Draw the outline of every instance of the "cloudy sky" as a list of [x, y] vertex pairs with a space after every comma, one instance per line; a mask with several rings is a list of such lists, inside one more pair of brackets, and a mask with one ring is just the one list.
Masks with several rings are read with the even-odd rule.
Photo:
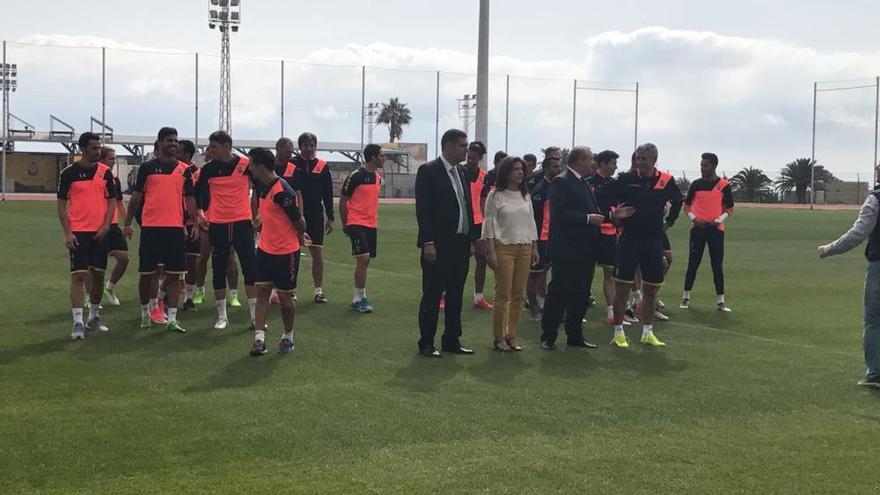
[[[876, 0], [742, 0], [737, 2], [674, 0], [562, 1], [494, 0], [492, 11], [489, 149], [504, 149], [506, 75], [511, 74], [508, 146], [511, 153], [535, 152], [549, 144], [571, 144], [573, 80], [615, 82], [600, 87], [625, 89], [638, 80], [641, 88], [639, 141], [653, 141], [660, 147], [662, 167], [695, 173], [701, 151], [717, 151], [728, 175], [749, 164], [774, 174], [786, 161], [809, 155], [813, 80], [853, 80], [823, 88], [869, 85], [880, 72], [876, 27], [880, 6]], [[477, 1], [331, 0], [323, 3], [292, 0], [243, 0], [243, 28], [233, 39], [233, 135], [238, 138], [275, 139], [281, 131], [281, 59], [285, 59], [284, 130], [292, 136], [305, 129], [315, 131], [323, 141], [360, 141], [361, 65], [366, 65], [366, 100], [381, 101], [397, 96], [411, 107], [415, 121], [405, 131], [403, 141], [428, 142], [433, 151], [436, 71], [440, 69], [440, 128], [459, 126], [455, 98], [475, 91]], [[80, 130], [88, 128], [90, 115], [101, 116], [101, 52], [86, 46], [107, 46], [107, 121], [120, 134], [153, 134], [160, 125], [175, 125], [188, 136], [195, 130], [195, 52], [199, 52], [199, 135], [204, 138], [217, 124], [218, 35], [206, 27], [208, 0], [153, 0], [149, 2], [80, 0], [75, 7], [61, 1], [31, 0], [4, 12], [2, 38], [9, 41], [7, 58], [20, 65], [19, 91], [13, 95], [12, 112], [42, 129], [48, 127], [48, 114], [54, 113]], [[817, 160], [845, 179], [870, 173], [873, 159], [874, 89], [820, 93], [818, 116]], [[628, 154], [632, 149], [634, 105], [632, 94], [579, 91], [576, 142]], [[388, 132], [382, 127], [375, 129], [377, 140]]]

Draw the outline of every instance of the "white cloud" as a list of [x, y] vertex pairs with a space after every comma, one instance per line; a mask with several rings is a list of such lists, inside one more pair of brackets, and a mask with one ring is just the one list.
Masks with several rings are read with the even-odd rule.
[[[587, 81], [640, 81], [640, 140], [652, 140], [661, 147], [662, 161], [677, 170], [705, 149], [719, 152], [728, 170], [748, 163], [775, 172], [783, 163], [809, 152], [812, 86], [814, 80], [846, 79], [880, 73], [880, 52], [823, 52], [778, 40], [729, 36], [712, 32], [648, 27], [628, 32], [608, 31], [586, 39], [582, 60], [526, 60], [504, 53], [491, 57], [490, 104], [490, 148], [500, 148], [504, 133], [505, 75], [510, 73], [510, 141], [512, 153], [532, 152], [551, 143], [570, 144], [572, 77]], [[361, 98], [360, 65], [367, 65], [367, 100], [380, 102], [396, 96], [409, 105], [415, 119], [404, 135], [420, 140], [434, 135], [436, 69], [442, 71], [440, 87], [441, 124], [455, 124], [456, 98], [475, 91], [475, 54], [440, 48], [412, 48], [377, 42], [314, 50], [300, 63], [290, 62], [285, 76], [286, 128], [317, 130], [325, 140], [355, 139], [358, 134]], [[30, 44], [50, 44], [68, 47], [109, 46], [109, 85], [117, 110], [129, 101], [144, 105], [163, 100], [176, 112], [173, 102], [192, 101], [192, 54], [167, 50], [158, 55], [131, 50], [151, 50], [145, 46], [98, 37], [36, 34], [20, 40]], [[21, 78], [15, 108], [26, 115], [29, 101], [42, 110], [38, 103], [56, 95], [53, 105], [64, 107], [76, 94], [92, 108], [100, 79], [100, 54], [94, 50], [13, 45], [24, 74], [37, 74], [42, 83]], [[873, 139], [873, 98], [869, 91], [855, 94], [822, 93], [818, 111], [822, 135], [817, 152], [830, 169], [860, 170], [870, 166], [869, 146]], [[255, 137], [274, 139], [280, 111], [280, 82], [276, 63], [236, 60], [233, 65], [234, 111], [235, 128]], [[599, 148], [614, 148], [626, 155], [632, 144], [633, 106], [632, 94], [578, 92], [578, 141]], [[216, 105], [217, 58], [204, 56], [200, 73], [202, 108]], [[116, 111], [113, 121], [118, 130], [134, 127], [145, 118], [136, 111]]]

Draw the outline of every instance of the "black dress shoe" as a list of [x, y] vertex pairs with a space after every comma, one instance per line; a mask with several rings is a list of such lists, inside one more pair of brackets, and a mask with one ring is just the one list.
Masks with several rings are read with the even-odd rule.
[[597, 345], [589, 342], [583, 339], [578, 340], [567, 341], [567, 345], [571, 347], [587, 348], [594, 349], [598, 347]]
[[448, 347], [444, 346], [441, 351], [454, 354], [465, 355], [470, 355], [474, 353], [473, 349], [468, 349], [460, 345], [452, 347], [452, 346]]
[[545, 350], [551, 350], [555, 349], [555, 344], [549, 341], [541, 341], [541, 348]]
[[421, 355], [428, 358], [440, 358], [442, 357], [439, 351], [438, 351], [433, 347], [428, 347], [424, 348], [420, 348], [419, 353]]

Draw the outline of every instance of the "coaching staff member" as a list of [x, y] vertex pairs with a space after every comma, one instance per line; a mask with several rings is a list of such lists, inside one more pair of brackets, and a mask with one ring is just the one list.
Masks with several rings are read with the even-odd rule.
[[434, 346], [434, 338], [436, 334], [441, 294], [445, 291], [445, 330], [442, 337], [441, 350], [456, 354], [473, 354], [472, 350], [462, 347], [460, 337], [462, 332], [461, 313], [464, 286], [469, 270], [469, 259], [472, 253], [472, 206], [464, 169], [459, 164], [466, 158], [468, 143], [466, 133], [455, 128], [445, 132], [441, 140], [441, 157], [422, 165], [418, 170], [415, 185], [416, 209], [418, 228], [418, 246], [421, 250], [422, 288], [423, 293], [419, 310], [419, 324], [421, 336], [418, 344], [420, 355], [431, 358], [439, 358], [440, 354]]

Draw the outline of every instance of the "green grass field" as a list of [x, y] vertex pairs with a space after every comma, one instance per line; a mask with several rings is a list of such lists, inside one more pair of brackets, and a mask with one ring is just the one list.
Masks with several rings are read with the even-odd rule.
[[[846, 231], [856, 212], [740, 209], [728, 224], [726, 265], [730, 315], [716, 313], [707, 255], [687, 313], [677, 309], [686, 261], [687, 229], [683, 222], [671, 230], [676, 257], [664, 293], [672, 320], [656, 331], [670, 346], [657, 352], [636, 346], [628, 352], [616, 352], [607, 344], [611, 330], [599, 323], [603, 311], [590, 311], [585, 336], [602, 344], [598, 350], [540, 350], [537, 323], [521, 323], [525, 352], [505, 355], [490, 351], [490, 315], [465, 309], [463, 343], [476, 349], [476, 356], [427, 360], [415, 355], [420, 277], [412, 206], [382, 207], [379, 256], [372, 267], [367, 290], [377, 312], [361, 316], [348, 309], [352, 283], [348, 241], [337, 232], [328, 238], [326, 289], [332, 304], [320, 307], [307, 302], [298, 305], [296, 351], [288, 356], [247, 357], [251, 339], [246, 307], [230, 313], [230, 329], [214, 331], [211, 299], [195, 314], [182, 313], [188, 335], [139, 330], [135, 262], [119, 287], [123, 306], [103, 311], [112, 332], [71, 343], [66, 253], [52, 203], [1, 204], [0, 323], [0, 493], [486, 493], [875, 493], [880, 489], [878, 431], [880, 396], [854, 386], [864, 370], [861, 354], [862, 281], [865, 262], [859, 251], [819, 262], [814, 247]], [[312, 293], [307, 257], [299, 280], [304, 300]], [[270, 321], [271, 345], [276, 345], [281, 323], [276, 306]]]

